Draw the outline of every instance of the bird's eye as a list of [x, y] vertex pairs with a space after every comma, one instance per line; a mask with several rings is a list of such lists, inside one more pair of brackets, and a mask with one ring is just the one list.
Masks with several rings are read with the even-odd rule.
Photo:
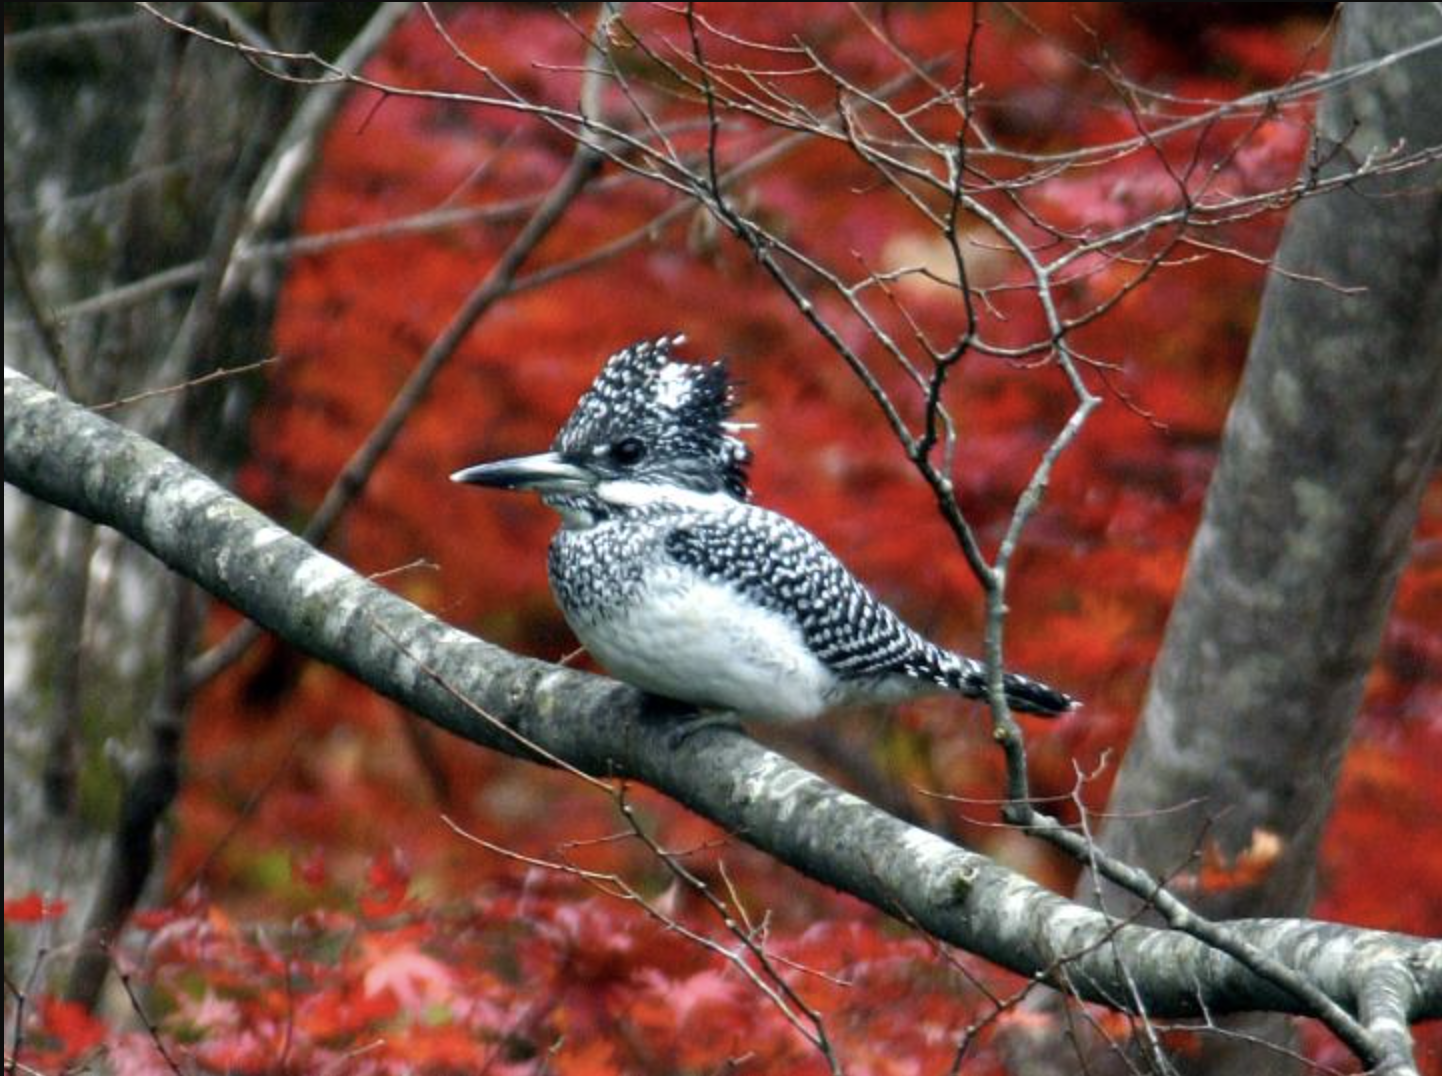
[[646, 444], [637, 437], [628, 437], [611, 444], [609, 454], [614, 462], [622, 466], [633, 466], [641, 461], [646, 455]]

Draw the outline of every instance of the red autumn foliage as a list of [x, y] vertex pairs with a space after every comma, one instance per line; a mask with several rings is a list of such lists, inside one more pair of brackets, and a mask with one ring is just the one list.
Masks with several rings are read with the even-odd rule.
[[43, 994], [38, 999], [28, 1038], [29, 1053], [26, 1062], [42, 1072], [46, 1066], [70, 1063], [92, 1056], [110, 1033], [104, 1022], [94, 1017], [79, 1004]]
[[[337, 672], [263, 646], [205, 696], [187, 742], [189, 770], [170, 867], [170, 907], [136, 918], [127, 956], [152, 992], [159, 1035], [192, 1072], [563, 1072], [824, 1071], [793, 1002], [771, 1002], [737, 969], [620, 898], [461, 841], [442, 814], [498, 846], [624, 876], [677, 923], [730, 949], [738, 943], [692, 890], [678, 889], [603, 798], [580, 782], [440, 739]], [[758, 498], [809, 525], [914, 623], [935, 637], [973, 650], [981, 632], [980, 593], [941, 520], [862, 389], [742, 251], [691, 222], [596, 268], [501, 303], [471, 335], [333, 540], [334, 551], [365, 573], [430, 561], [384, 580], [401, 594], [504, 646], [556, 661], [575, 646], [546, 593], [544, 550], [555, 521], [537, 503], [449, 488], [446, 474], [469, 461], [542, 449], [608, 351], [639, 338], [685, 330], [695, 356], [729, 355], [743, 384]], [[1114, 363], [1113, 395], [1060, 464], [1013, 572], [1008, 661], [1087, 700], [1082, 714], [1034, 731], [1031, 753], [1036, 793], [1065, 796], [1084, 767], [1125, 745], [1181, 574], [1260, 296], [1262, 267], [1214, 256], [1164, 268], [1075, 336], [1078, 350]], [[283, 361], [256, 420], [241, 492], [287, 522], [303, 522], [424, 350], [507, 242], [514, 224], [482, 225], [347, 245], [295, 261], [276, 332]], [[945, 1071], [971, 1025], [966, 1072], [1002, 1072], [990, 1040], [1018, 980], [939, 950], [857, 902], [823, 891], [644, 789], [632, 791], [643, 826], [713, 886], [733, 886], [786, 982], [819, 1013], [849, 1073]], [[1347, 766], [1326, 848], [1319, 915], [1426, 934], [1442, 931], [1442, 836], [1442, 556], [1442, 491], [1434, 486]], [[1010, 143], [1039, 152], [1130, 137], [1133, 122], [1082, 57], [1095, 33], [1134, 78], [1186, 98], [1230, 98], [1323, 63], [1314, 16], [1288, 13], [1261, 25], [1217, 25], [1183, 49], [1147, 5], [1022, 5], [1033, 26], [989, 15], [973, 75]], [[316, 234], [450, 204], [483, 206], [536, 195], [565, 169], [568, 140], [513, 111], [356, 95], [330, 135], [301, 229]], [[958, 366], [947, 397], [963, 427], [957, 490], [992, 549], [1032, 468], [1070, 409], [1057, 373], [974, 356]], [[756, 175], [755, 199], [830, 260], [884, 267], [923, 259], [936, 237], [835, 147], [811, 146]], [[866, 725], [890, 781], [966, 797], [998, 795], [1002, 767], [976, 714], [925, 702]], [[444, 14], [456, 40], [525, 95], [567, 106], [577, 93], [578, 34], [547, 7], [466, 4]], [[1030, 192], [1032, 211], [1083, 232], [1141, 221], [1176, 193], [1166, 166], [1131, 159], [1059, 176]], [[706, 17], [753, 41], [806, 36], [851, 77], [878, 83], [897, 74], [896, 56], [839, 5], [711, 5]], [[1197, 156], [1207, 181], [1232, 193], [1270, 189], [1296, 173], [1307, 129], [1278, 118], [1255, 127], [1229, 120], [1168, 152]], [[645, 224], [668, 203], [660, 189], [632, 181], [584, 196], [535, 261], [552, 265]], [[485, 89], [417, 14], [373, 64], [376, 77], [412, 84]], [[960, 55], [972, 25], [963, 5], [889, 5], [888, 32], [917, 53]], [[32, 1064], [77, 1062], [103, 1040], [104, 1028], [48, 997], [37, 1006], [27, 1047]], [[988, 807], [946, 806], [960, 835], [1062, 887], [1072, 868], [992, 827]], [[1130, 286], [1137, 265], [1078, 261], [1062, 297], [1074, 315]], [[1001, 293], [987, 328], [1003, 341], [1034, 338], [1040, 315], [1025, 293]], [[149, 1033], [113, 1033], [109, 1054], [119, 1072], [167, 1071]], [[964, 325], [954, 299], [902, 283], [938, 338]], [[1204, 863], [1200, 886], [1232, 885], [1266, 866], [1266, 842], [1252, 858]], [[1263, 259], [1278, 242], [1279, 217], [1236, 226], [1229, 242]], [[639, 6], [628, 18], [657, 40], [681, 40], [673, 13]], [[6, 903], [7, 926], [61, 913], [34, 896]], [[757, 63], [755, 52], [715, 39], [711, 60]], [[1090, 808], [1105, 804], [1112, 768], [1084, 790]], [[1006, 276], [980, 245], [970, 273]], [[856, 336], [891, 387], [905, 382]], [[796, 79], [798, 99], [824, 91], [823, 79]], [[212, 627], [218, 639], [236, 618], [218, 609]], [[1394, 854], [1403, 834], [1419, 854]]]
[[63, 916], [68, 909], [67, 901], [50, 898], [37, 892], [32, 892], [19, 897], [6, 899], [4, 903], [4, 918], [6, 923], [32, 923]]

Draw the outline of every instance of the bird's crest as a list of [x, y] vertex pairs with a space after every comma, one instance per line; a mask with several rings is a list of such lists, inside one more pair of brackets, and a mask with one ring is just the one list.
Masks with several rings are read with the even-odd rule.
[[733, 433], [737, 426], [728, 421], [736, 405], [735, 392], [724, 360], [708, 363], [677, 362], [672, 349], [684, 343], [684, 336], [678, 335], [636, 343], [612, 355], [557, 435], [553, 448], [562, 454], [578, 456], [635, 437], [646, 444], [649, 464], [639, 473], [705, 492], [726, 492], [743, 501], [749, 497], [746, 470], [751, 452]]

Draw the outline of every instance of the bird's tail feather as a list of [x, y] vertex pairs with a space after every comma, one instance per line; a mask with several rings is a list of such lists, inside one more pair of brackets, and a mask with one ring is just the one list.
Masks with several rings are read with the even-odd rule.
[[1005, 673], [1003, 677], [1003, 690], [1009, 706], [1014, 710], [1041, 716], [1058, 716], [1077, 708], [1079, 704], [1074, 698], [1047, 685], [1019, 674]]
[[[1045, 684], [1020, 674], [1005, 672], [1002, 678], [1003, 690], [1008, 706], [1015, 711], [1046, 717], [1059, 716], [1079, 707], [1080, 703], [1076, 699]], [[973, 698], [984, 699], [987, 694], [985, 667], [979, 662], [968, 660], [960, 677], [959, 687], [963, 694]]]

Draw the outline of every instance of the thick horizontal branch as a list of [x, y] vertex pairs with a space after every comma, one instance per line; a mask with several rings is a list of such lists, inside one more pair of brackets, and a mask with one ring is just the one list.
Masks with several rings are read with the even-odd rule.
[[[518, 736], [583, 771], [642, 780], [799, 871], [857, 897], [943, 940], [1027, 976], [1068, 986], [1085, 999], [1128, 1009], [1135, 989], [1153, 1018], [1253, 1010], [1293, 1012], [1295, 1003], [1229, 958], [1184, 933], [1120, 923], [1044, 889], [984, 857], [901, 821], [730, 729], [706, 729], [673, 749], [664, 726], [646, 716], [641, 694], [618, 683], [513, 655], [464, 634], [361, 577], [303, 542], [159, 446], [61, 398], [7, 367], [5, 387], [5, 480], [35, 496], [118, 530], [177, 571], [302, 650], [349, 673], [429, 721], [473, 743], [520, 757], [538, 757]], [[1353, 1014], [1385, 994], [1390, 1015], [1413, 1021], [1442, 1016], [1442, 942], [1313, 920], [1235, 920], [1228, 927], [1307, 977]]]

